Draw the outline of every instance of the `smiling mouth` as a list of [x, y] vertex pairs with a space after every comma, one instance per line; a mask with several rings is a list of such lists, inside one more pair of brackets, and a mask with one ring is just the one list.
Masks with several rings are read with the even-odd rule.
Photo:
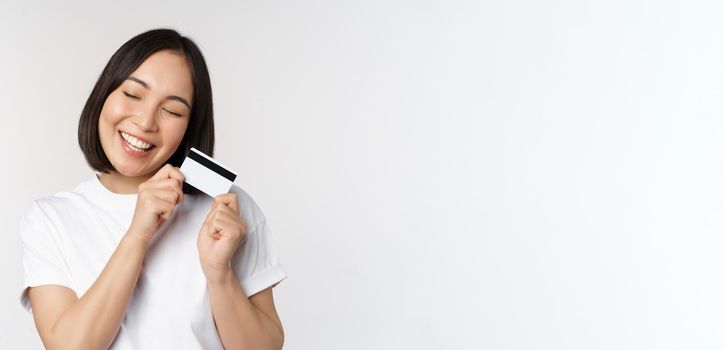
[[123, 131], [119, 131], [120, 135], [130, 149], [134, 151], [142, 153], [146, 152], [155, 147], [155, 145], [150, 144], [143, 141]]

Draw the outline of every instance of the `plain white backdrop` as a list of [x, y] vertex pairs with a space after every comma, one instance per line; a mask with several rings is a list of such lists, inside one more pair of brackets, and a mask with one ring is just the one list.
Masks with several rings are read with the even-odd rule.
[[273, 291], [286, 330], [286, 349], [724, 349], [724, 117], [724, 1], [569, 0], [459, 1], [160, 1], [4, 2], [0, 6], [0, 127], [1, 165], [0, 238], [0, 349], [42, 348], [31, 319], [18, 302], [22, 274], [17, 229], [19, 217], [32, 200], [72, 187], [91, 176], [76, 141], [77, 119], [92, 87], [111, 54], [126, 40], [150, 28], [171, 27], [194, 39], [206, 56], [214, 89], [218, 159], [240, 172], [236, 182], [254, 197], [270, 221], [279, 257], [290, 277]]

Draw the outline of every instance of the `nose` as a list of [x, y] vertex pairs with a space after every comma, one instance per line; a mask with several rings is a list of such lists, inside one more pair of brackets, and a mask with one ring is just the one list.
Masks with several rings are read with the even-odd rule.
[[150, 108], [146, 108], [135, 115], [133, 122], [135, 124], [144, 132], [154, 132], [158, 131], [157, 114], [154, 109]]

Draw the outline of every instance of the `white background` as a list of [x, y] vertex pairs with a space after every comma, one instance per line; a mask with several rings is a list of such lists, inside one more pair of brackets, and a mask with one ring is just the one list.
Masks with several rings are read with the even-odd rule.
[[22, 275], [17, 227], [20, 215], [33, 199], [71, 188], [91, 175], [76, 142], [77, 120], [92, 87], [108, 59], [123, 42], [148, 29], [169, 26], [196, 40], [207, 58], [214, 89], [218, 159], [240, 172], [236, 182], [253, 196], [267, 215], [281, 260], [290, 277], [275, 289], [277, 306], [286, 330], [286, 349], [724, 349], [724, 164], [724, 95], [724, 1], [590, 1], [329, 1], [241, 1], [225, 3], [165, 1], [12, 2], [0, 4], [0, 145], [3, 149], [0, 254], [0, 270], [4, 281], [0, 293], [0, 347], [21, 349], [41, 347], [31, 319], [18, 302]]

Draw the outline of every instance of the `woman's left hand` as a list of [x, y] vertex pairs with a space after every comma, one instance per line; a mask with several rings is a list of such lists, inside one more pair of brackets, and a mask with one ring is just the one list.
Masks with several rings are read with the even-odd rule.
[[231, 258], [239, 246], [243, 245], [246, 237], [246, 225], [240, 216], [236, 194], [228, 193], [217, 196], [214, 200], [212, 207], [205, 220], [198, 237], [197, 244], [202, 269], [208, 281], [214, 281], [223, 278], [230, 269], [230, 262]]

